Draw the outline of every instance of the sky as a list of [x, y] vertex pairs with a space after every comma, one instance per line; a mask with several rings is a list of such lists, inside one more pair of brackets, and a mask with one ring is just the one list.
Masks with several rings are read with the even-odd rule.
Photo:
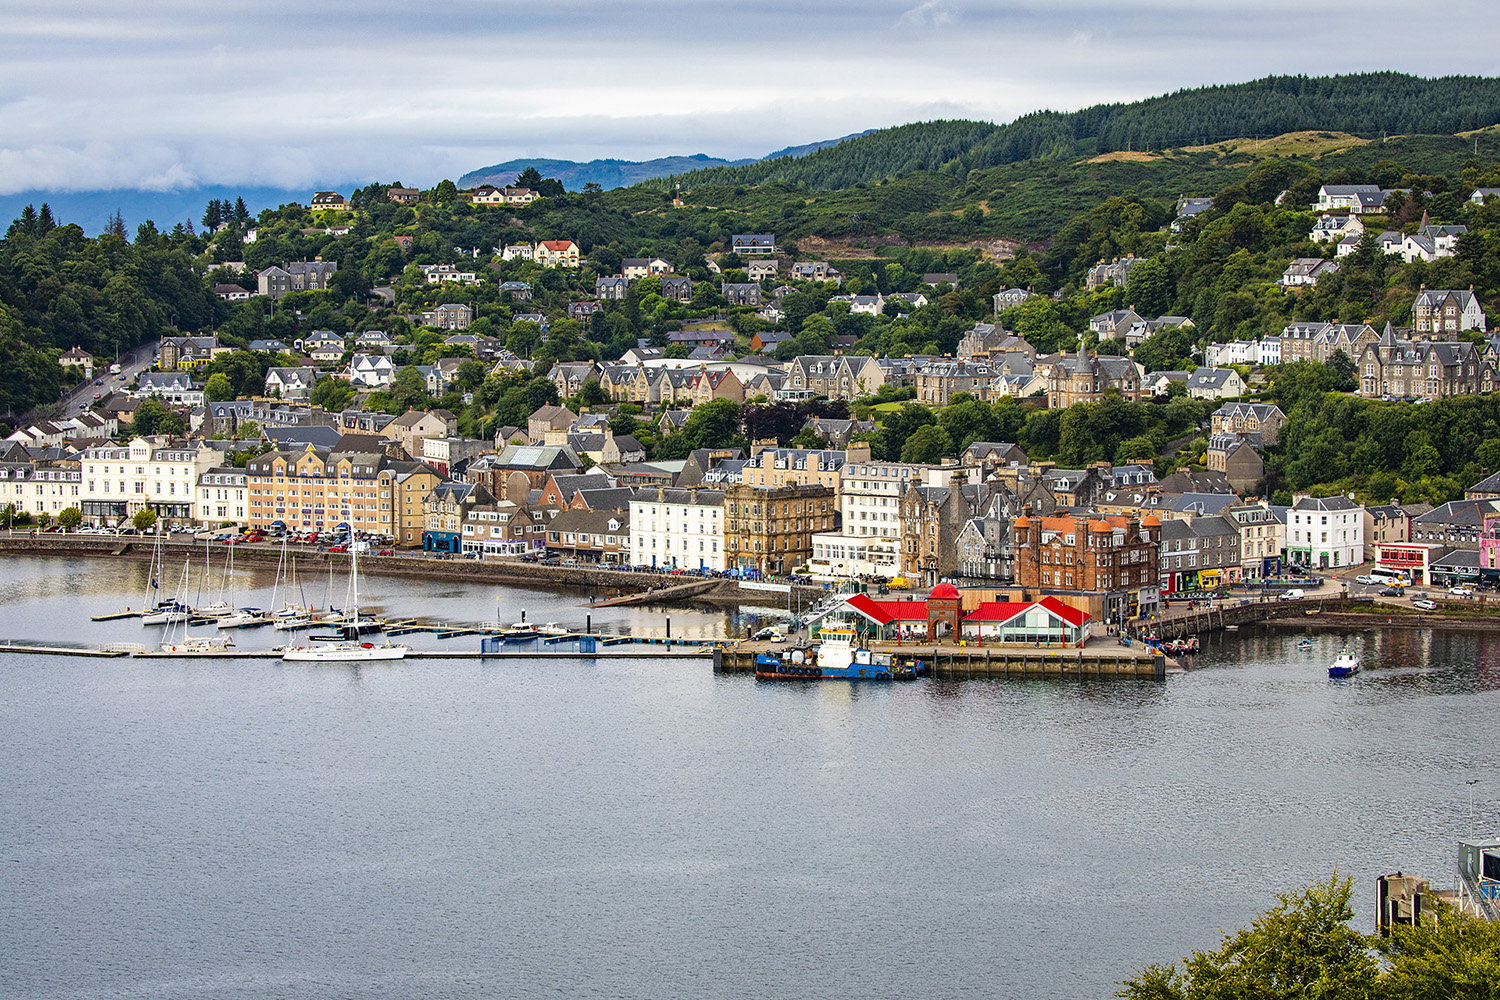
[[24, 191], [181, 190], [216, 184], [294, 188], [384, 181], [426, 186], [489, 164], [522, 157], [639, 159], [701, 152], [725, 158], [758, 157], [778, 148], [906, 122], [959, 117], [1003, 122], [1039, 109], [1065, 110], [1284, 73], [1326, 74], [1390, 69], [1422, 75], [1497, 75], [1500, 53], [1492, 6], [1475, 0], [1319, 0], [1137, 0], [1112, 4], [1093, 0], [739, 0], [451, 0], [438, 6], [387, 1], [219, 4], [196, 1], [7, 0], [0, 40], [0, 196]]

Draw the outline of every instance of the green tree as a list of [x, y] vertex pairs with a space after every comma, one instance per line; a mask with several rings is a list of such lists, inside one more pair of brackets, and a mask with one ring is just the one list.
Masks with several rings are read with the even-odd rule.
[[1130, 1000], [1268, 1000], [1275, 998], [1320, 998], [1324, 1000], [1360, 1000], [1375, 995], [1378, 968], [1363, 936], [1347, 925], [1353, 914], [1350, 904], [1352, 881], [1336, 875], [1297, 891], [1277, 895], [1278, 905], [1258, 917], [1249, 928], [1225, 937], [1218, 951], [1196, 951], [1182, 960], [1182, 965], [1151, 965], [1123, 983], [1116, 996]]
[[228, 376], [222, 373], [215, 373], [209, 377], [205, 385], [205, 397], [211, 401], [223, 401], [235, 398], [234, 388]]
[[1435, 918], [1417, 927], [1394, 927], [1390, 938], [1376, 944], [1390, 960], [1390, 967], [1381, 978], [1377, 996], [1391, 1000], [1500, 1000], [1500, 923], [1482, 921], [1443, 907]]
[[139, 531], [144, 532], [150, 529], [156, 524], [158, 517], [155, 511], [149, 508], [142, 508], [136, 512], [132, 519], [132, 524]]
[[68, 507], [59, 512], [57, 516], [57, 521], [59, 525], [65, 529], [70, 530], [77, 528], [82, 521], [82, 511], [77, 507]]
[[186, 424], [182, 417], [169, 409], [158, 398], [150, 397], [139, 403], [135, 411], [132, 422], [132, 433], [137, 436], [148, 436], [158, 434], [167, 434], [180, 435], [186, 433]]
[[936, 464], [954, 453], [953, 442], [945, 430], [935, 424], [929, 424], [920, 427], [906, 439], [900, 454], [900, 461], [916, 463]]

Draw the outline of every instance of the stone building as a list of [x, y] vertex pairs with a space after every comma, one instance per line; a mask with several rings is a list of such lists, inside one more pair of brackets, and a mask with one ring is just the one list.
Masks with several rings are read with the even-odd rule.
[[837, 519], [836, 491], [831, 487], [819, 484], [804, 484], [762, 488], [742, 483], [728, 485], [724, 492], [724, 545], [727, 570], [755, 571], [764, 576], [787, 575], [812, 558], [812, 534], [834, 530]]

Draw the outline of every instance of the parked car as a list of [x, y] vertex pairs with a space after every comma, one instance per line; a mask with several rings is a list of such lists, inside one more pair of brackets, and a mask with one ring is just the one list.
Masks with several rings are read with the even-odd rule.
[[393, 549], [382, 549], [375, 554], [382, 556], [392, 556], [395, 554]]
[[1449, 588], [1448, 593], [1454, 596], [1466, 598], [1474, 596], [1474, 591], [1470, 588], [1462, 585]]
[[1299, 600], [1305, 598], [1306, 592], [1301, 589], [1289, 589], [1278, 595], [1278, 600]]
[[1402, 597], [1406, 594], [1403, 588], [1395, 586], [1388, 586], [1378, 591], [1379, 596], [1388, 597]]
[[1412, 603], [1415, 608], [1428, 611], [1436, 610], [1437, 604], [1430, 600], [1424, 598], [1414, 599]]
[[1360, 575], [1356, 577], [1356, 582], [1363, 585], [1372, 585], [1377, 582], [1376, 578], [1367, 574], [1365, 575]]

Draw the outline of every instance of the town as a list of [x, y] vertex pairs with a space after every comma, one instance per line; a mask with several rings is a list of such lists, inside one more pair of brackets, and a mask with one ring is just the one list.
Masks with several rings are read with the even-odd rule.
[[[1290, 322], [1280, 335], [1191, 346], [1197, 368], [1159, 368], [1164, 336], [1194, 340], [1192, 319], [1117, 308], [1092, 316], [1069, 349], [1044, 352], [1001, 320], [1046, 293], [1010, 286], [992, 293], [989, 318], [960, 331], [949, 354], [857, 353], [857, 334], [837, 332], [846, 317], [899, 317], [964, 291], [957, 270], [908, 275], [910, 291], [844, 290], [845, 276], [832, 261], [794, 259], [772, 233], [733, 234], [721, 249], [691, 259], [587, 257], [572, 239], [509, 243], [470, 266], [413, 263], [374, 297], [421, 306], [392, 324], [342, 334], [315, 326], [322, 304], [293, 318], [307, 332], [230, 346], [211, 334], [165, 335], [125, 368], [75, 347], [57, 359], [71, 374], [76, 412], [17, 427], [0, 454], [0, 504], [7, 527], [103, 532], [211, 530], [227, 541], [266, 537], [363, 544], [440, 558], [519, 559], [927, 590], [942, 582], [1052, 596], [1107, 623], [1155, 615], [1165, 601], [1317, 571], [1340, 574], [1369, 565], [1360, 583], [1446, 587], [1461, 595], [1500, 576], [1500, 472], [1444, 503], [1365, 502], [1343, 495], [1270, 495], [1263, 457], [1289, 419], [1264, 391], [1268, 378], [1298, 366], [1349, 369], [1352, 395], [1408, 407], [1493, 392], [1500, 363], [1500, 336], [1485, 338], [1485, 313], [1471, 290], [1419, 290], [1408, 329], [1362, 323]], [[1031, 415], [1129, 403], [1175, 415], [1190, 454], [1159, 479], [1154, 448], [1065, 468], [991, 432], [1018, 429], [1000, 410]], [[283, 260], [255, 269], [232, 261], [213, 269], [213, 295], [267, 310], [335, 285], [341, 272], [333, 260]], [[1364, 237], [1360, 215], [1405, 192], [1325, 185], [1309, 238], [1338, 245], [1334, 260], [1294, 259], [1282, 279], [1288, 289], [1317, 280]], [[585, 325], [631, 329], [619, 306], [650, 312], [695, 305], [704, 318], [676, 323], [657, 344], [643, 337], [609, 361], [575, 357]], [[1411, 234], [1380, 237], [1385, 253], [1451, 255], [1463, 224], [1433, 225], [1425, 214]], [[1129, 255], [1089, 268], [1083, 292], [1130, 297], [1140, 261]], [[537, 190], [486, 186], [458, 195], [473, 207], [533, 204]], [[339, 193], [316, 192], [310, 206], [334, 239], [353, 228], [333, 221], [354, 209]], [[261, 233], [237, 226], [227, 204], [207, 218], [248, 251]], [[537, 309], [542, 290], [578, 288], [579, 269], [598, 272], [588, 294], [550, 294], [551, 310]], [[1210, 208], [1207, 199], [1181, 198], [1173, 228]], [[385, 188], [390, 204], [408, 206], [426, 196], [413, 188]], [[492, 404], [480, 431], [440, 402], [468, 412]], [[800, 313], [799, 334], [775, 328], [791, 310]], [[947, 259], [972, 268], [980, 255], [961, 253]], [[505, 313], [503, 339], [490, 317]]]

